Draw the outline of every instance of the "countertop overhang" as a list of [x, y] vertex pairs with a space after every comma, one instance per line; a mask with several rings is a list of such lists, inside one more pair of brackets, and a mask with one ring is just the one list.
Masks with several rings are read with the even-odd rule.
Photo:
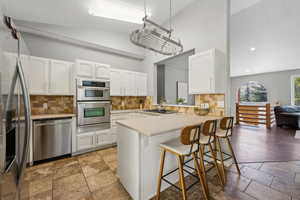
[[153, 136], [157, 135], [176, 130], [179, 130], [187, 126], [196, 125], [201, 124], [207, 120], [218, 120], [222, 118], [218, 116], [201, 116], [189, 114], [183, 114], [179, 113], [181, 114], [170, 114], [155, 116], [151, 116], [144, 118], [143, 118], [120, 120], [116, 122], [118, 124], [134, 130], [144, 135], [149, 136]]

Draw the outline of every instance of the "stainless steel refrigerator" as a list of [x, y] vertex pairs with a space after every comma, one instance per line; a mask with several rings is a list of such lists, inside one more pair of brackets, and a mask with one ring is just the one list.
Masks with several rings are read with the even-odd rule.
[[[10, 18], [4, 17], [2, 13], [0, 13], [3, 20], [0, 26], [0, 200], [14, 200], [27, 199], [29, 196], [28, 184], [24, 179], [26, 171], [27, 160], [29, 152], [29, 148], [31, 128], [31, 120], [30, 101], [26, 83], [24, 76], [20, 54], [28, 54], [26, 46]], [[5, 56], [5, 52], [10, 52], [17, 53], [15, 64], [11, 65]]]

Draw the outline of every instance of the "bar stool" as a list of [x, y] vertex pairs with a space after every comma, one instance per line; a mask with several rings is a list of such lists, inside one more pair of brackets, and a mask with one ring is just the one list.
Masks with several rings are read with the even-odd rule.
[[[233, 117], [226, 117], [222, 118], [220, 123], [220, 127], [216, 132], [216, 137], [218, 148], [218, 152], [221, 154], [220, 159], [222, 164], [223, 178], [224, 183], [226, 183], [226, 177], [225, 172], [224, 161], [233, 158], [237, 171], [239, 175], [241, 174], [236, 157], [234, 152], [229, 138], [232, 136], [233, 123], [234, 119]], [[226, 153], [222, 151], [221, 146], [220, 139], [225, 139], [227, 142], [231, 155]], [[228, 156], [225, 160], [224, 155], [226, 155]]]
[[[182, 192], [183, 200], [187, 200], [187, 190], [196, 184], [199, 180], [202, 188], [205, 199], [209, 199], [208, 195], [208, 191], [206, 189], [206, 183], [204, 182], [203, 171], [201, 171], [197, 158], [197, 154], [199, 150], [199, 137], [201, 125], [196, 126], [189, 126], [184, 128], [181, 132], [180, 138], [176, 138], [168, 141], [164, 143], [160, 144], [162, 150], [161, 153], [160, 169], [159, 173], [157, 191], [156, 199], [159, 200], [160, 196], [161, 184], [162, 180], [173, 186]], [[166, 152], [172, 153], [172, 154], [176, 155], [178, 163], [178, 168], [164, 175], [163, 172], [164, 168], [164, 164]], [[179, 188], [175, 185], [169, 182], [165, 177], [169, 175], [179, 169], [179, 182], [182, 188]], [[184, 177], [184, 171], [197, 178], [197, 182], [193, 183], [189, 188], [186, 188]], [[184, 167], [187, 167], [196, 171], [197, 171], [198, 176], [196, 176], [192, 173], [184, 169]], [[193, 160], [194, 162], [195, 169], [185, 164], [190, 161]], [[189, 156], [192, 155], [192, 159], [185, 162], [184, 158]]]
[[[203, 128], [201, 133], [200, 136], [199, 145], [200, 143], [199, 154], [200, 166], [203, 172], [204, 170], [204, 181], [206, 184], [206, 190], [209, 191], [207, 182], [206, 177], [206, 172], [207, 172], [211, 170], [212, 168], [216, 168], [218, 177], [221, 185], [224, 186], [224, 183], [221, 174], [221, 172], [218, 165], [216, 155], [213, 149], [212, 145], [215, 144], [216, 132], [217, 124], [217, 120], [208, 120], [203, 124]], [[210, 152], [211, 155], [209, 157], [213, 159], [213, 162], [206, 161], [203, 156]], [[214, 166], [206, 170], [204, 162], [206, 162], [213, 165]], [[206, 146], [208, 146], [209, 150], [208, 152], [204, 151]]]

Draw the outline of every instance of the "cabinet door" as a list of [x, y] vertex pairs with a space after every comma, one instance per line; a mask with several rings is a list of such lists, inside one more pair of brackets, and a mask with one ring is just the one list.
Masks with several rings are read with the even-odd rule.
[[120, 96], [122, 95], [121, 80], [121, 72], [117, 70], [110, 70], [110, 95], [113, 96]]
[[71, 78], [72, 63], [61, 61], [55, 60], [51, 60], [49, 74], [50, 85], [49, 88], [49, 92], [52, 94], [66, 95], [70, 95], [71, 93], [71, 82], [72, 76]]
[[122, 92], [122, 96], [135, 96], [137, 95], [137, 91], [135, 87], [135, 74], [134, 72], [122, 71], [121, 76], [121, 82]]
[[213, 55], [212, 51], [208, 51], [206, 52], [197, 54], [189, 57], [189, 93], [191, 94], [212, 93], [214, 92], [214, 66]]
[[138, 73], [137, 75], [136, 73], [135, 80], [135, 85], [137, 92], [137, 96], [147, 96], [147, 76], [146, 74]]
[[110, 77], [110, 69], [109, 65], [101, 64], [95, 64], [95, 78], [98, 79], [109, 79]]
[[26, 68], [27, 73], [30, 78], [28, 81], [29, 83], [29, 90], [30, 94], [47, 94], [48, 92], [48, 76], [49, 60], [47, 59], [36, 57], [30, 57], [30, 63]]
[[77, 135], [77, 151], [79, 151], [89, 149], [94, 147], [94, 134], [95, 136], [94, 132], [88, 132], [90, 133], [86, 133], [79, 135]]
[[105, 145], [112, 144], [112, 137], [110, 131], [111, 130], [106, 130], [108, 131], [104, 131], [96, 132], [95, 137], [95, 141], [96, 139], [95, 144], [96, 146], [100, 146]]
[[77, 60], [76, 65], [76, 74], [78, 77], [89, 78], [94, 78], [94, 70], [95, 64], [91, 62], [79, 60]]

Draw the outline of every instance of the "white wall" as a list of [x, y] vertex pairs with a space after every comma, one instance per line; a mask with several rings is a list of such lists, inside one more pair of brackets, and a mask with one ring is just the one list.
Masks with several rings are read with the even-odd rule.
[[131, 53], [139, 54], [143, 55], [144, 53], [143, 49], [131, 43], [129, 39], [129, 34], [124, 32], [120, 32], [103, 30], [98, 28], [86, 28], [88, 27], [83, 28], [79, 26], [78, 27], [66, 26], [62, 26], [46, 24], [29, 22], [21, 21], [16, 21], [17, 25], [25, 27], [31, 27], [39, 30], [66, 36], [76, 39], [112, 48], [124, 51], [127, 51]]
[[[231, 76], [236, 76], [286, 70], [296, 69], [300, 69], [300, 59], [299, 55], [300, 49], [300, 11], [300, 0], [261, 0], [260, 2], [236, 14], [231, 17], [231, 36], [230, 40], [231, 52]], [[253, 52], [249, 49], [253, 47], [257, 49]]]
[[[177, 15], [173, 19], [174, 35], [180, 38], [183, 44], [185, 51], [195, 48], [195, 51], [198, 52], [204, 51], [212, 48], [216, 48], [220, 50], [225, 53], [227, 52], [227, 0], [198, 0], [183, 10]], [[156, 67], [154, 67], [154, 63], [155, 63], [165, 58], [166, 57], [151, 52], [147, 52], [143, 65], [147, 70], [149, 74], [149, 91], [154, 97], [154, 102], [156, 102]]]
[[147, 71], [141, 66], [142, 62], [134, 59], [126, 58], [121, 56], [110, 54], [103, 52], [81, 47], [47, 38], [41, 37], [35, 35], [23, 33], [24, 39], [30, 51], [31, 55], [35, 56], [55, 59], [64, 60], [68, 61], [73, 62], [77, 59], [82, 59], [111, 65], [112, 68], [117, 68], [122, 69], [143, 72]]

